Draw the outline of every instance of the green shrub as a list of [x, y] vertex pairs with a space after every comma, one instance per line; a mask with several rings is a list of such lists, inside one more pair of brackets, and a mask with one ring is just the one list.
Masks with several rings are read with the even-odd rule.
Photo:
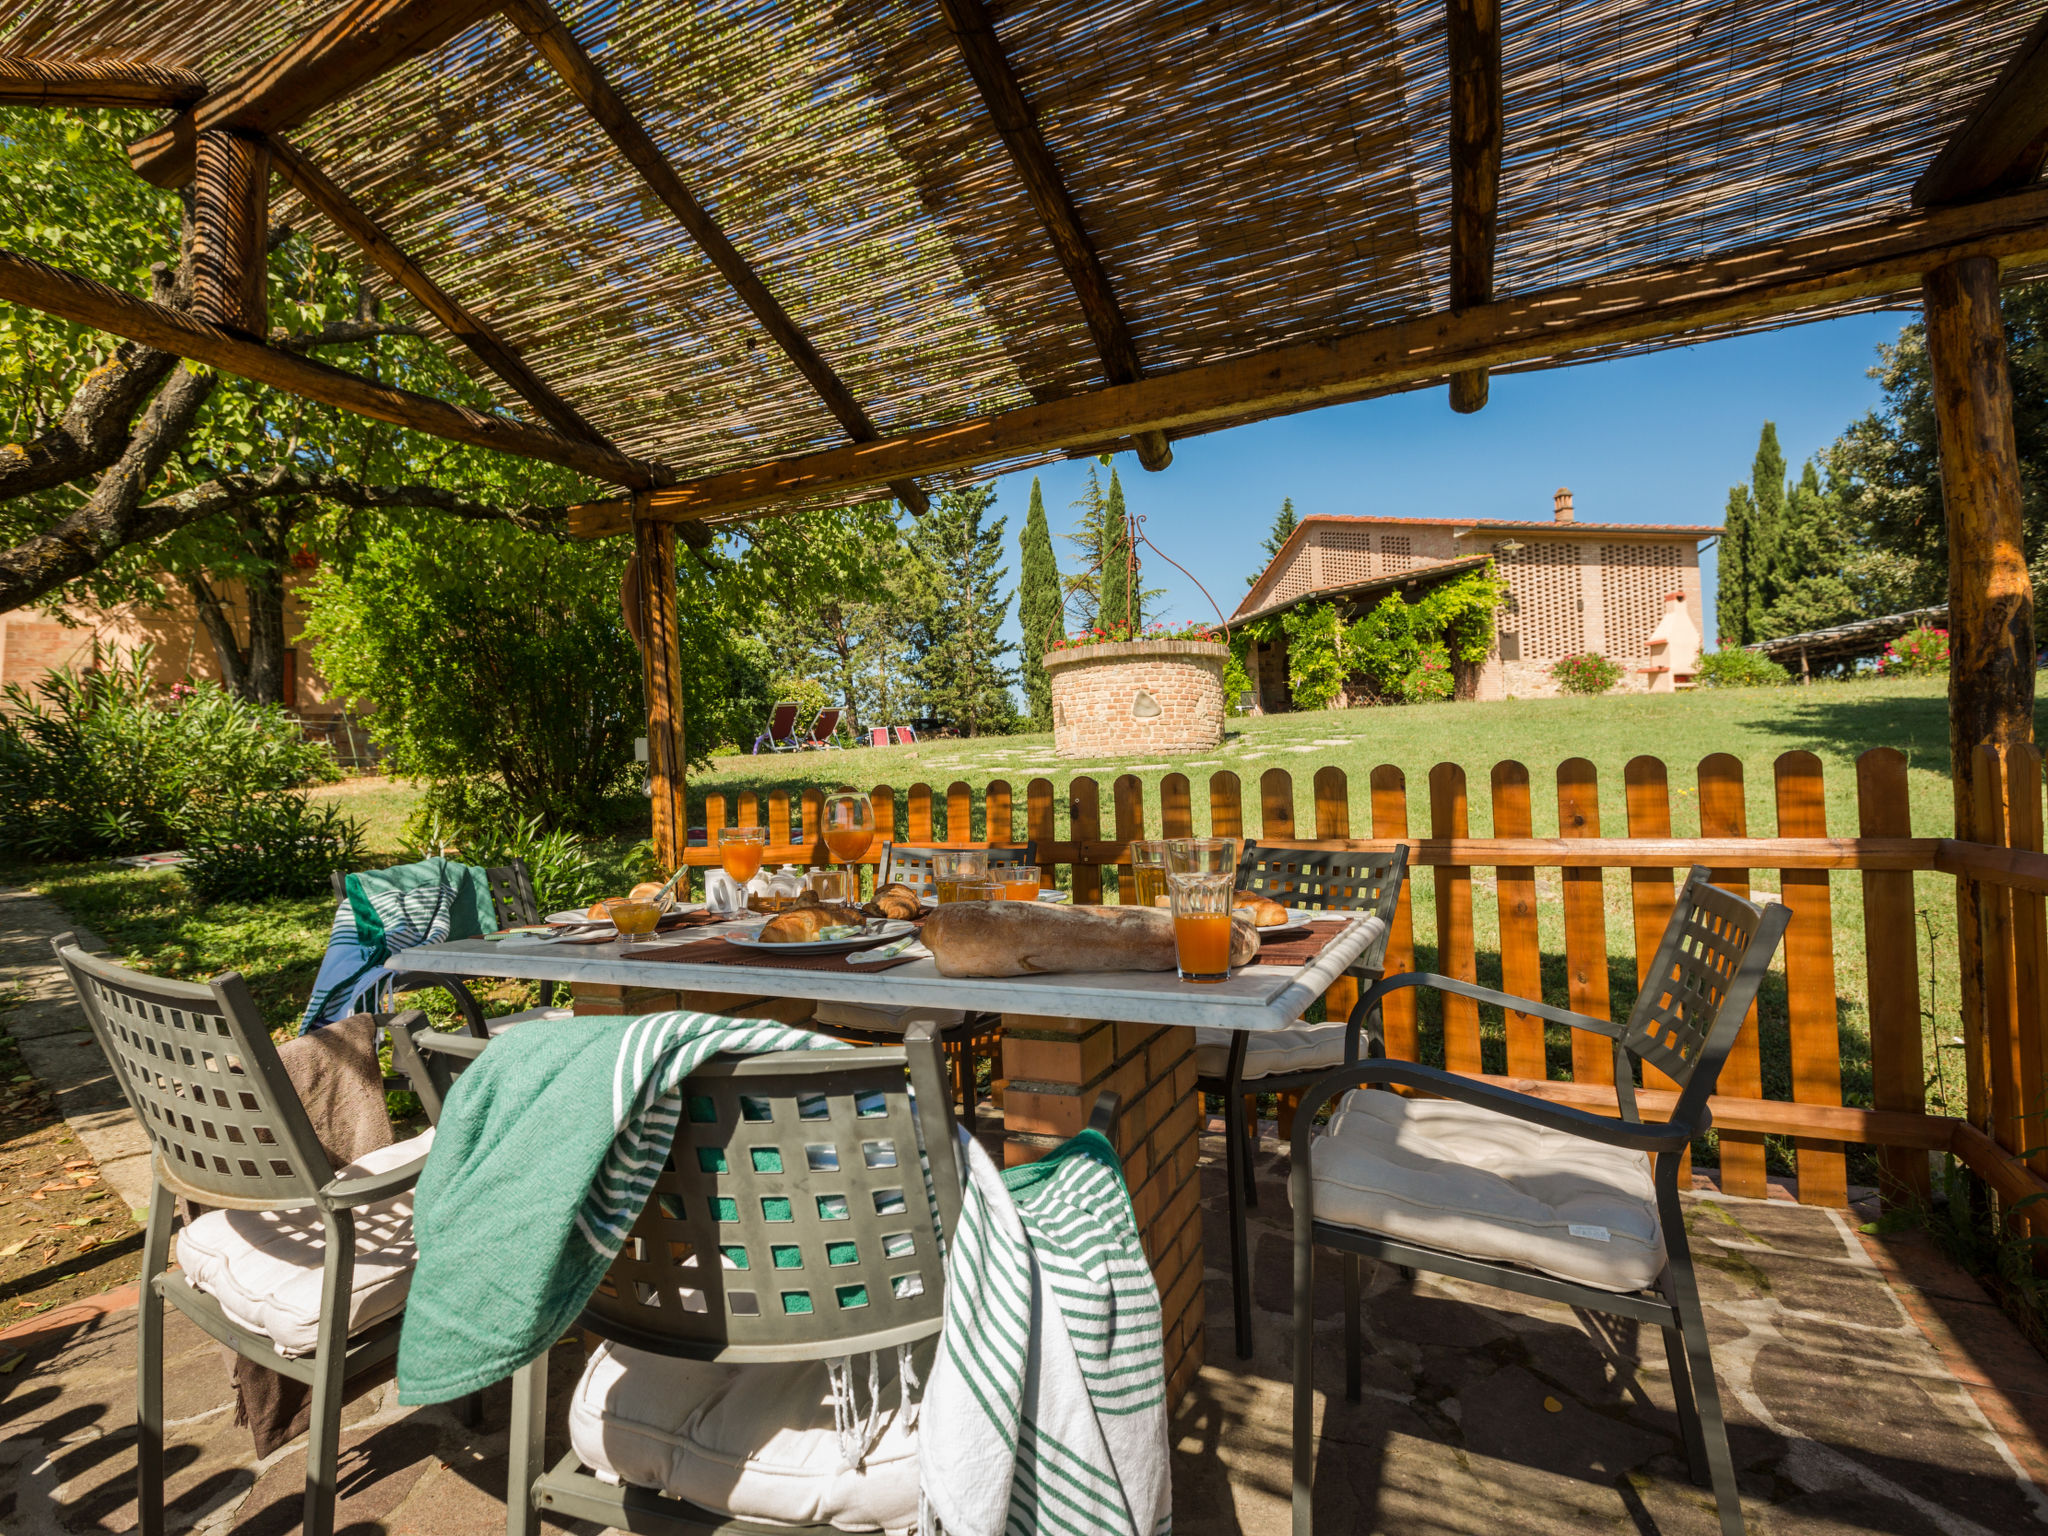
[[1327, 603], [1303, 605], [1287, 612], [1282, 620], [1287, 639], [1290, 670], [1289, 684], [1295, 705], [1303, 710], [1324, 708], [1340, 696], [1348, 670], [1343, 659], [1345, 627], [1335, 607]]
[[1620, 667], [1598, 653], [1588, 652], [1559, 660], [1551, 669], [1551, 676], [1565, 692], [1580, 695], [1595, 695], [1607, 692], [1621, 680], [1623, 674]]
[[124, 661], [99, 671], [52, 670], [30, 688], [10, 683], [0, 718], [0, 843], [39, 859], [125, 854], [175, 846], [189, 821], [217, 804], [339, 777], [328, 748], [306, 741], [297, 722], [279, 707], [252, 705], [209, 683], [153, 694], [148, 647]]
[[1886, 676], [1914, 676], [1945, 675], [1950, 669], [1949, 635], [1947, 630], [1922, 626], [1909, 631], [1888, 644], [1877, 665], [1878, 672]]
[[195, 894], [205, 901], [257, 902], [274, 898], [313, 897], [329, 891], [331, 873], [359, 868], [365, 855], [362, 823], [344, 815], [331, 801], [315, 810], [304, 795], [279, 792], [211, 806], [194, 816], [186, 831], [184, 877]]
[[[652, 843], [639, 844], [628, 859], [599, 862], [580, 836], [563, 828], [546, 829], [540, 816], [521, 818], [508, 812], [502, 800], [494, 807], [471, 802], [466, 812], [447, 795], [434, 804], [432, 793], [407, 822], [404, 836], [408, 857], [421, 858], [444, 853], [465, 863], [485, 867], [504, 866], [519, 858], [526, 863], [541, 914], [586, 907], [603, 895], [622, 895], [637, 881], [652, 875]], [[631, 880], [615, 865], [623, 862], [633, 867]]]
[[1756, 652], [1738, 647], [1725, 647], [1700, 656], [1695, 677], [1697, 686], [1709, 688], [1735, 688], [1781, 686], [1790, 682], [1790, 674], [1785, 668]]

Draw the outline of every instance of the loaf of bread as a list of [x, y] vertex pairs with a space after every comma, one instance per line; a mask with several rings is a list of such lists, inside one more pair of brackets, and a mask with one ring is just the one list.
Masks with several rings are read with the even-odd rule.
[[[921, 933], [941, 975], [949, 977], [992, 977], [1071, 972], [1168, 971], [1177, 966], [1172, 917], [1167, 911], [1132, 906], [1060, 906], [1023, 902], [974, 902], [940, 906], [926, 922]], [[1256, 929], [1249, 916], [1233, 914], [1231, 966], [1249, 964], [1260, 952]]]
[[1250, 915], [1257, 928], [1284, 927], [1290, 920], [1287, 909], [1282, 905], [1254, 892], [1240, 891], [1233, 896], [1233, 910]]
[[862, 910], [874, 916], [903, 920], [916, 918], [923, 908], [917, 895], [910, 887], [892, 881], [878, 890], [874, 899], [864, 905]]

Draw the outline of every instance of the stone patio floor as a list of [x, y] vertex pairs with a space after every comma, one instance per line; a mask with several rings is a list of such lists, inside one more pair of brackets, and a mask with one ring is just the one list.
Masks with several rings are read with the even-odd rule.
[[[1828, 1536], [1855, 1531], [2003, 1536], [2048, 1526], [2048, 1367], [1975, 1285], [1916, 1234], [1863, 1237], [1845, 1213], [1700, 1193], [1688, 1207], [1750, 1531], [1768, 1536]], [[1339, 1293], [1334, 1263], [1319, 1289], [1321, 1451], [1315, 1485], [1318, 1530], [1329, 1533], [1610, 1531], [1675, 1536], [1717, 1531], [1710, 1495], [1687, 1480], [1660, 1342], [1619, 1321], [1378, 1266], [1368, 1270], [1364, 1401], [1343, 1402]], [[133, 1527], [133, 1298], [116, 1293], [0, 1334], [0, 1416], [0, 1531], [17, 1536]], [[1288, 1244], [1283, 1156], [1268, 1142], [1255, 1217], [1257, 1356], [1241, 1364], [1232, 1354], [1227, 1269], [1211, 1266], [1208, 1367], [1175, 1418], [1175, 1527], [1185, 1536], [1264, 1536], [1289, 1530]], [[340, 1532], [458, 1536], [502, 1530], [507, 1392], [489, 1393], [483, 1428], [465, 1430], [450, 1409], [399, 1409], [383, 1389], [351, 1407], [341, 1461]], [[252, 1535], [297, 1529], [304, 1449], [294, 1444], [259, 1464], [231, 1415], [222, 1350], [174, 1314], [170, 1332], [170, 1530]], [[1213, 1142], [1204, 1175], [1212, 1253], [1221, 1256], [1223, 1186]], [[562, 1344], [552, 1376], [559, 1393], [573, 1384], [579, 1345]], [[557, 1397], [552, 1444], [560, 1450], [563, 1402]]]

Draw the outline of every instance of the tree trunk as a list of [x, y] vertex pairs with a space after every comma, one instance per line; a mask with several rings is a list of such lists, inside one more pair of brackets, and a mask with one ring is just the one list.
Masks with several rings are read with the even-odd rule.
[[195, 572], [181, 578], [192, 596], [199, 619], [212, 644], [224, 689], [240, 697], [249, 698], [248, 676], [241, 649], [225, 604], [203, 575]]
[[1453, 660], [1452, 665], [1454, 688], [1453, 697], [1455, 701], [1473, 701], [1477, 699], [1480, 680], [1484, 663], [1470, 664]]
[[257, 704], [291, 704], [283, 695], [285, 641], [284, 636], [284, 573], [282, 565], [266, 564], [254, 570], [243, 580], [249, 615], [249, 659], [246, 697]]

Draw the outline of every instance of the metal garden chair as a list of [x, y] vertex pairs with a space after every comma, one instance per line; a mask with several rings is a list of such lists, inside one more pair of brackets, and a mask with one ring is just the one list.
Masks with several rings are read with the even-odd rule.
[[[1652, 1323], [1662, 1331], [1693, 1479], [1714, 1489], [1723, 1536], [1742, 1536], [1743, 1520], [1680, 1202], [1679, 1177], [1687, 1148], [1711, 1123], [1708, 1099], [1792, 914], [1781, 904], [1760, 906], [1712, 886], [1706, 868], [1691, 869], [1630, 1017], [1620, 1025], [1432, 973], [1408, 973], [1380, 980], [1360, 1001], [1374, 1013], [1395, 989], [1426, 986], [1611, 1038], [1620, 1118], [1596, 1115], [1422, 1065], [1382, 1059], [1350, 1063], [1320, 1078], [1305, 1096], [1293, 1132], [1295, 1378], [1293, 1503], [1295, 1536], [1311, 1536], [1313, 1452], [1313, 1250], [1318, 1244], [1345, 1253], [1346, 1396], [1361, 1396], [1357, 1255]], [[1646, 1125], [1637, 1112], [1634, 1077], [1639, 1062], [1655, 1065], [1681, 1085], [1670, 1119]], [[1518, 1204], [1513, 1223], [1479, 1207], [1475, 1176]], [[1430, 1098], [1350, 1092], [1365, 1085], [1405, 1086]], [[1315, 1136], [1315, 1115], [1344, 1095], [1323, 1136]], [[1384, 1155], [1399, 1140], [1399, 1160]]]
[[[920, 1021], [894, 1046], [718, 1059], [687, 1080], [688, 1107], [671, 1153], [629, 1238], [577, 1325], [643, 1358], [609, 1363], [622, 1374], [655, 1374], [654, 1396], [686, 1368], [643, 1357], [759, 1368], [893, 1351], [937, 1336], [944, 1314], [944, 1261], [938, 1235], [951, 1238], [960, 1211], [962, 1180], [937, 1034]], [[542, 1512], [633, 1531], [698, 1536], [713, 1532], [831, 1535], [831, 1525], [770, 1524], [690, 1502], [601, 1465], [611, 1454], [602, 1407], [592, 1410], [583, 1392], [571, 1417], [578, 1446], [549, 1468], [544, 1447], [548, 1360], [545, 1354], [514, 1376], [508, 1502], [509, 1536], [538, 1536]], [[802, 1457], [791, 1445], [800, 1426], [776, 1420], [777, 1458]], [[1115, 1114], [1113, 1098], [1097, 1107], [1098, 1129]], [[667, 1481], [690, 1482], [686, 1461], [677, 1461]], [[451, 1043], [419, 1034], [416, 1043], [433, 1051]], [[680, 1422], [687, 1409], [670, 1398], [666, 1410]], [[455, 1040], [452, 1049], [467, 1055], [474, 1043]]]
[[[1253, 1354], [1251, 1290], [1246, 1211], [1256, 1205], [1256, 1122], [1245, 1111], [1246, 1093], [1295, 1092], [1308, 1087], [1332, 1067], [1358, 1060], [1365, 1009], [1363, 995], [1345, 1020], [1261, 1034], [1238, 1030], [1197, 1029], [1197, 1092], [1222, 1095], [1224, 1106], [1236, 1354], [1247, 1359]], [[1405, 844], [1386, 854], [1271, 847], [1248, 843], [1240, 857], [1236, 885], [1292, 908], [1377, 917], [1382, 931], [1345, 974], [1372, 980], [1380, 976], [1407, 863]]]
[[[391, 991], [412, 991], [432, 987], [447, 990], [468, 1033], [480, 1039], [529, 1019], [566, 1017], [569, 1009], [545, 1006], [487, 1019], [467, 983], [476, 978], [460, 978], [437, 974], [408, 972], [398, 969], [390, 984]], [[529, 870], [522, 859], [515, 858], [507, 865], [486, 868], [486, 877], [499, 930], [542, 922]], [[345, 873], [336, 870], [330, 878], [336, 902], [346, 899]]]
[[[412, 1260], [409, 1194], [426, 1160], [417, 1139], [382, 1149], [341, 1171], [330, 1165], [242, 977], [230, 972], [202, 985], [143, 975], [86, 952], [68, 932], [53, 943], [120, 1087], [152, 1143], [153, 1184], [144, 1242], [137, 1326], [138, 1525], [145, 1536], [164, 1531], [165, 1466], [162, 1308], [165, 1300], [235, 1352], [309, 1386], [311, 1399], [303, 1529], [310, 1536], [332, 1536], [341, 1412], [346, 1378], [395, 1354]], [[179, 1238], [179, 1270], [170, 1270], [174, 1205], [179, 1196], [212, 1209], [186, 1226]], [[425, 1017], [415, 1011], [392, 1022], [400, 1034]]]

